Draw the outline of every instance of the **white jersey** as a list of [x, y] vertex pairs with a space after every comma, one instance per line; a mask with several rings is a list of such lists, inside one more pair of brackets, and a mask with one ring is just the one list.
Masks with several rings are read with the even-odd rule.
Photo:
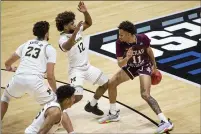
[[[58, 107], [61, 111], [62, 112], [60, 105], [58, 102], [53, 101], [49, 103], [46, 104], [46, 106], [45, 104], [43, 108], [38, 114], [33, 121], [31, 125], [26, 128], [25, 133], [26, 134], [37, 134], [39, 131], [45, 120], [45, 113], [48, 108], [53, 107]], [[52, 125], [54, 126], [50, 129], [48, 133], [52, 133], [51, 134], [55, 132], [58, 128], [61, 122], [61, 119], [60, 122], [56, 123], [58, 124]], [[62, 115], [61, 118], [62, 120]]]
[[65, 43], [72, 35], [73, 34], [69, 34], [61, 33], [59, 41], [59, 47], [60, 47], [62, 51], [67, 52], [67, 53], [69, 60], [69, 66], [70, 68], [81, 67], [81, 69], [84, 65], [85, 67], [89, 64], [88, 55], [88, 51], [89, 45], [84, 43], [83, 44], [83, 39], [82, 34], [81, 36], [83, 30], [83, 26], [81, 26], [79, 31], [76, 36], [75, 41], [75, 45], [68, 51], [67, 51], [62, 47], [63, 43]]
[[35, 39], [31, 40], [30, 40], [18, 47], [17, 51], [16, 49], [16, 53], [19, 57], [20, 55], [20, 63], [15, 74], [35, 74], [44, 75], [44, 74], [46, 71], [48, 62], [55, 63], [56, 63], [56, 51], [47, 41], [43, 40], [43, 41]]

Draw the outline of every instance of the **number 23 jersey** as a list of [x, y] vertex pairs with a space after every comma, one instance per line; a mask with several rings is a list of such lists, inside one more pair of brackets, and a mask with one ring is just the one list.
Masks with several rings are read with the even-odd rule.
[[34, 40], [29, 40], [20, 46], [19, 46], [15, 52], [20, 58], [20, 63], [17, 69], [16, 74], [26, 74], [43, 75], [44, 77], [44, 73], [46, 72], [47, 67], [47, 63], [56, 63], [56, 51], [47, 41], [43, 40], [32, 39]]
[[74, 44], [71, 49], [67, 51], [68, 50], [66, 50], [62, 47], [63, 43], [64, 43], [73, 35], [71, 34], [62, 33], [60, 34], [59, 45], [60, 49], [64, 52], [67, 52], [69, 63], [69, 67], [72, 68], [77, 67], [81, 67], [85, 66], [89, 64], [88, 57], [88, 44], [85, 44], [83, 41], [82, 33], [83, 29], [83, 26], [81, 26], [80, 29], [77, 34], [75, 40]]

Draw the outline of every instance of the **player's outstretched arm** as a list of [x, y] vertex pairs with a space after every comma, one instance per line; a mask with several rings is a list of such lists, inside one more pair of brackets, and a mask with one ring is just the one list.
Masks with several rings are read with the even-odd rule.
[[155, 59], [154, 54], [151, 48], [152, 47], [149, 47], [146, 49], [149, 56], [153, 65], [153, 73], [157, 68], [157, 67]]
[[16, 68], [11, 66], [13, 65], [12, 64], [18, 60], [19, 58], [20, 60], [20, 56], [19, 56], [15, 53], [13, 53], [5, 62], [5, 66], [7, 71], [10, 71], [15, 72], [16, 70]]
[[88, 28], [92, 25], [92, 19], [88, 11], [87, 10], [86, 6], [85, 6], [84, 2], [80, 1], [78, 6], [78, 10], [83, 13], [85, 18], [85, 22], [83, 24], [83, 31]]
[[39, 134], [47, 134], [50, 129], [51, 129], [53, 125], [59, 122], [60, 122], [61, 118], [62, 111], [59, 111], [61, 110], [57, 107], [50, 107], [50, 108], [46, 110], [45, 115], [45, 120], [39, 131]]

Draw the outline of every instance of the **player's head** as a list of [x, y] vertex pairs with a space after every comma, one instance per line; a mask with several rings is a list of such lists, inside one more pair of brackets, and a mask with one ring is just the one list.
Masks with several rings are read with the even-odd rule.
[[50, 26], [48, 22], [46, 21], [38, 21], [40, 22], [36, 22], [34, 25], [33, 30], [33, 35], [38, 36], [36, 37], [40, 40], [42, 40], [46, 39], [48, 42], [49, 38], [49, 28]]
[[134, 24], [129, 21], [123, 21], [123, 23], [122, 21], [118, 27], [119, 29], [119, 37], [120, 41], [127, 42], [128, 42], [128, 40], [132, 37], [133, 37], [134, 34], [136, 34], [136, 29], [134, 25]]
[[61, 32], [64, 31], [68, 32], [69, 33], [73, 33], [75, 29], [76, 25], [75, 24], [75, 14], [73, 12], [69, 11], [64, 11], [66, 12], [59, 13], [56, 18], [56, 20], [55, 18], [57, 30]]
[[64, 86], [60, 86], [57, 90], [56, 92], [57, 98], [57, 100], [61, 105], [64, 109], [66, 109], [72, 106], [75, 100], [74, 91], [75, 93], [75, 88], [69, 85], [62, 85]]

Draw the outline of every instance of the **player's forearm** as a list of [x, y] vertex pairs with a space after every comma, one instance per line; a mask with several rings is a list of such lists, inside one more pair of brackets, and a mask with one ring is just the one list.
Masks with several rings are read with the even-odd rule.
[[62, 44], [62, 47], [66, 50], [70, 50], [73, 46], [75, 44], [75, 40], [77, 32], [75, 30], [74, 33], [72, 35], [68, 40], [67, 42], [66, 40], [66, 42]]
[[50, 129], [51, 129], [53, 125], [54, 124], [45, 122], [40, 129], [38, 133], [39, 134], [47, 134]]
[[68, 133], [70, 133], [74, 132], [72, 124], [70, 118], [66, 112], [63, 112], [63, 116], [62, 123], [63, 127], [65, 128]]
[[54, 92], [56, 92], [57, 87], [56, 86], [56, 81], [55, 76], [50, 76], [48, 77], [47, 78], [48, 82], [50, 87], [51, 87]]
[[157, 67], [155, 59], [154, 54], [151, 48], [150, 47], [148, 51], [147, 51], [152, 63], [154, 67]]
[[120, 68], [126, 65], [128, 61], [128, 58], [126, 57], [123, 59], [118, 61], [118, 64]]
[[89, 13], [87, 12], [89, 11], [87, 11], [83, 13], [85, 18], [85, 23], [89, 26], [93, 25], [92, 24], [92, 19]]

